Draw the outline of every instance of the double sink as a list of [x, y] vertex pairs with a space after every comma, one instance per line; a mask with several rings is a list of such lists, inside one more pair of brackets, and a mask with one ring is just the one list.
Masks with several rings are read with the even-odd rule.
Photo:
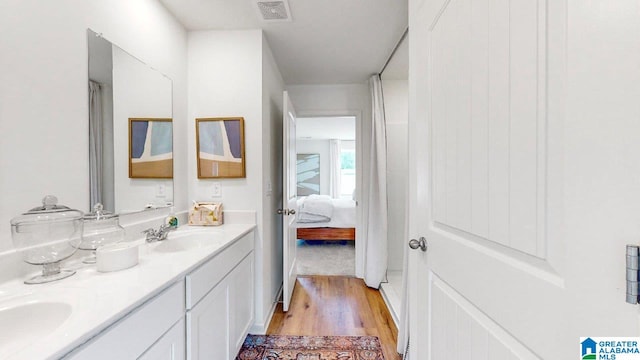
[[147, 244], [151, 251], [162, 253], [172, 253], [185, 251], [212, 246], [219, 245], [226, 241], [221, 230], [213, 229], [191, 229], [175, 231], [168, 234], [168, 240], [160, 241], [155, 243]]
[[[83, 307], [83, 314], [94, 309], [85, 309], [91, 306], [92, 298], [97, 295], [83, 289], [82, 282], [93, 281], [101, 281], [97, 277], [103, 275], [92, 269], [88, 269], [81, 275], [62, 280], [50, 286], [44, 285], [17, 285], [0, 287], [0, 358], [5, 358], [40, 341], [54, 332], [66, 331], [68, 327], [72, 327], [76, 321], [70, 321], [79, 310]], [[146, 244], [143, 239], [136, 241], [140, 247], [140, 263], [166, 262], [177, 253], [202, 252], [207, 248], [220, 247], [229, 241], [229, 236], [222, 230], [184, 227], [170, 233], [167, 240]], [[16, 292], [15, 287], [22, 291]], [[90, 279], [92, 273], [95, 279]]]

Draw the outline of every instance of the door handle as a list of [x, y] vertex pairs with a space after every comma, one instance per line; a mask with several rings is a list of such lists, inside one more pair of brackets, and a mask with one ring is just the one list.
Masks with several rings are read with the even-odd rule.
[[296, 211], [294, 210], [287, 210], [287, 215], [295, 215]]
[[419, 240], [413, 239], [412, 238], [409, 242], [409, 247], [414, 250], [419, 249], [426, 253], [427, 249], [427, 243], [425, 238], [420, 236]]
[[285, 214], [285, 209], [277, 209], [277, 211], [276, 211], [278, 215], [282, 215]]

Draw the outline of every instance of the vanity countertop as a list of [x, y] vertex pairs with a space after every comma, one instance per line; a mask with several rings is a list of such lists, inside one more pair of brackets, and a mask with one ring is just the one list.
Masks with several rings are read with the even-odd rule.
[[[21, 328], [20, 322], [28, 319], [11, 318], [3, 319], [0, 315], [0, 358], [9, 360], [28, 359], [57, 359], [98, 334], [119, 319], [182, 278], [187, 274], [255, 228], [254, 224], [227, 224], [217, 227], [195, 227], [183, 226], [176, 230], [175, 235], [192, 231], [223, 234], [224, 240], [218, 241], [213, 245], [175, 252], [165, 253], [153, 250], [162, 243], [145, 243], [143, 239], [136, 240], [140, 253], [138, 266], [120, 271], [105, 273], [98, 272], [95, 265], [84, 265], [79, 260], [63, 264], [63, 268], [72, 268], [77, 270], [76, 274], [66, 279], [45, 284], [35, 285], [25, 285], [22, 278], [0, 284], [0, 310], [5, 307], [41, 303], [44, 309], [55, 309], [52, 314], [33, 311], [21, 315], [32, 321], [42, 321], [40, 328], [47, 329], [47, 321], [55, 323], [59, 313], [72, 312], [65, 322], [54, 330], [42, 330], [42, 334], [35, 334], [32, 328]], [[12, 341], [13, 335], [22, 332], [29, 332], [32, 341]]]

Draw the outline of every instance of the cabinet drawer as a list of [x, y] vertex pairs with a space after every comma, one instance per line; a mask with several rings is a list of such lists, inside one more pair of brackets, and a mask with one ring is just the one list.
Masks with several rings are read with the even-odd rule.
[[191, 309], [217, 284], [249, 253], [253, 250], [254, 238], [254, 233], [250, 232], [237, 241], [194, 271], [186, 276], [186, 308]]
[[155, 343], [169, 329], [184, 315], [184, 292], [185, 286], [184, 281], [180, 281], [138, 308], [108, 328], [102, 333], [98, 335], [66, 356], [65, 359], [81, 360], [86, 359], [96, 360], [129, 359], [137, 358]]

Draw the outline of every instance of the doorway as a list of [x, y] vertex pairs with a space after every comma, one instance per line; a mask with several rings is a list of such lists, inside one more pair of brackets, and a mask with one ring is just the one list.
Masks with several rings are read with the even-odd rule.
[[296, 129], [296, 149], [297, 153], [296, 172], [298, 203], [297, 269], [299, 275], [330, 275], [355, 276], [355, 263], [356, 195], [357, 191], [356, 116], [320, 116], [318, 117], [298, 117]]
[[407, 244], [406, 224], [407, 206], [409, 198], [407, 191], [409, 171], [408, 164], [409, 151], [408, 144], [409, 135], [408, 128], [409, 118], [408, 51], [408, 34], [400, 42], [381, 75], [385, 116], [385, 125], [387, 144], [387, 205], [388, 209], [387, 220], [388, 225], [387, 240], [387, 281], [381, 284], [381, 290], [383, 297], [389, 308], [396, 325], [399, 325], [403, 298], [405, 294], [403, 287], [403, 279], [406, 268], [405, 263]]

